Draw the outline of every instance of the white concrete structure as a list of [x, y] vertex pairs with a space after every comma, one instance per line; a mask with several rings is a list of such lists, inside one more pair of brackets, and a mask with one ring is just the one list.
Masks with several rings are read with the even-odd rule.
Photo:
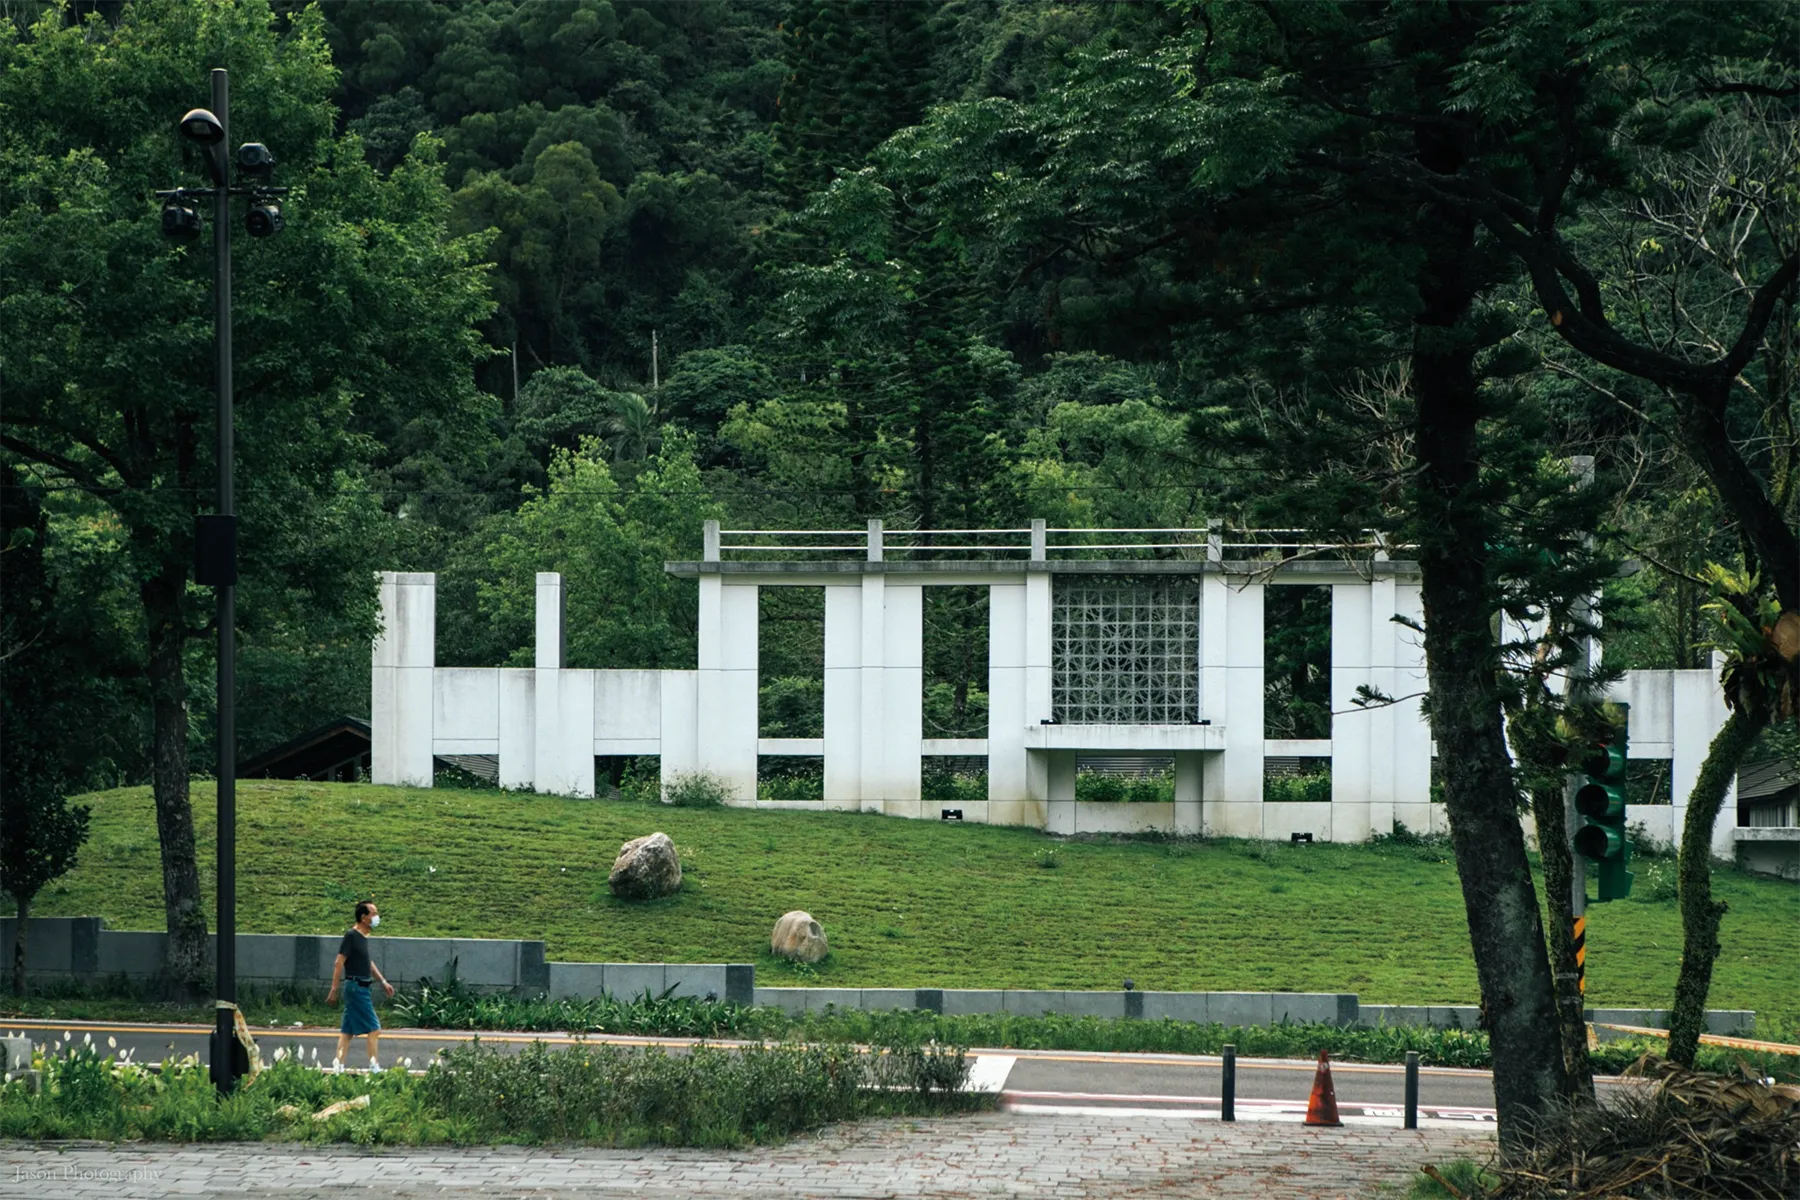
[[[435, 578], [428, 574], [381, 574], [382, 629], [373, 653], [374, 782], [430, 787], [434, 754], [497, 754], [502, 786], [578, 796], [595, 794], [595, 755], [659, 755], [663, 779], [701, 771], [720, 779], [738, 804], [757, 805], [759, 755], [822, 756], [824, 807], [936, 817], [921, 795], [922, 755], [984, 755], [989, 798], [960, 805], [966, 820], [1039, 827], [1062, 833], [1164, 830], [1283, 840], [1298, 832], [1323, 840], [1360, 841], [1401, 821], [1418, 831], [1445, 829], [1443, 806], [1430, 803], [1431, 736], [1419, 708], [1426, 681], [1417, 565], [1384, 555], [1274, 561], [1269, 543], [1226, 544], [1221, 531], [1068, 531], [960, 531], [982, 536], [1030, 534], [1015, 545], [964, 548], [1017, 557], [951, 558], [956, 545], [898, 545], [873, 521], [854, 533], [856, 558], [797, 558], [805, 545], [723, 545], [716, 524], [707, 526], [704, 560], [666, 566], [699, 587], [698, 661], [694, 670], [577, 670], [565, 664], [565, 598], [560, 575], [538, 574], [534, 668], [440, 668], [435, 665]], [[1148, 588], [1150, 612], [1180, 677], [1160, 679], [1156, 712], [1185, 720], [1059, 721], [1058, 671], [1071, 672], [1070, 610], [1056, 608], [1059, 592], [1104, 596], [1110, 580]], [[1263, 600], [1268, 587], [1323, 584], [1331, 588], [1331, 738], [1300, 742], [1264, 738]], [[1631, 757], [1672, 759], [1675, 805], [1632, 809], [1660, 842], [1678, 839], [1687, 795], [1726, 712], [1714, 671], [1633, 671], [1613, 692], [1630, 706]], [[824, 737], [817, 739], [760, 738], [758, 706], [758, 597], [761, 587], [824, 588]], [[922, 730], [924, 588], [949, 584], [989, 590], [988, 737], [927, 739]], [[1171, 755], [1177, 779], [1173, 804], [1095, 804], [1075, 800], [1076, 761], [1079, 753]], [[1265, 757], [1330, 758], [1330, 802], [1264, 803]], [[1173, 542], [1052, 544], [1050, 536], [1100, 533], [1174, 535]], [[1173, 550], [1184, 557], [1098, 559], [1081, 555], [1109, 549]], [[1360, 709], [1351, 702], [1364, 684], [1399, 702]], [[1734, 829], [1721, 821], [1714, 849], [1729, 857]], [[774, 562], [726, 558], [771, 550], [788, 552]]]

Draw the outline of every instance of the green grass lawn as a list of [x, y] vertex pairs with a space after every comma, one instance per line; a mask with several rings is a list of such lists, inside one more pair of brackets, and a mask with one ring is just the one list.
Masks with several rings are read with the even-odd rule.
[[[239, 783], [239, 922], [243, 932], [338, 933], [355, 898], [376, 897], [389, 935], [541, 938], [558, 961], [753, 961], [762, 985], [1117, 988], [1127, 976], [1141, 989], [1356, 991], [1365, 1003], [1472, 1003], [1478, 995], [1457, 880], [1446, 849], [1245, 842], [1064, 842], [1029, 830], [894, 819], [874, 815], [701, 809], [477, 791], [254, 781]], [[76, 869], [40, 894], [36, 915], [102, 915], [113, 929], [159, 929], [163, 922], [156, 826], [147, 787], [85, 796], [93, 808], [92, 835]], [[1800, 1019], [1799, 887], [1722, 869], [1714, 889], [1729, 904], [1711, 1005], [1754, 1009], [1779, 1029]], [[1667, 1006], [1681, 949], [1678, 912], [1672, 900], [1616, 902], [1589, 910], [1589, 1002], [1601, 1006]], [[621, 841], [660, 829], [674, 838], [683, 858], [685, 889], [665, 901], [625, 905], [606, 892], [606, 874]], [[768, 956], [768, 932], [781, 912], [806, 908], [825, 925], [833, 953], [817, 968], [797, 968]], [[193, 796], [206, 896], [212, 898], [213, 791], [197, 783]]]

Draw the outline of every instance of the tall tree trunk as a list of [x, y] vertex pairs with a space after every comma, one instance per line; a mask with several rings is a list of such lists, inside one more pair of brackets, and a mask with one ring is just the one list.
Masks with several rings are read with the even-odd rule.
[[27, 983], [26, 978], [27, 926], [32, 898], [28, 896], [16, 897], [17, 921], [13, 951], [12, 990], [15, 996], [23, 998], [26, 994]]
[[1583, 992], [1579, 984], [1573, 933], [1573, 863], [1562, 789], [1543, 788], [1532, 791], [1534, 820], [1551, 922], [1549, 941], [1568, 1097], [1591, 1103], [1595, 1097], [1592, 1069], [1588, 1054]]
[[1719, 951], [1718, 932], [1727, 904], [1713, 901], [1710, 886], [1712, 832], [1738, 764], [1767, 723], [1766, 719], [1733, 711], [1712, 742], [1688, 802], [1678, 857], [1678, 891], [1683, 930], [1683, 952], [1676, 986], [1675, 1003], [1669, 1014], [1670, 1036], [1669, 1058], [1678, 1063], [1692, 1068], [1703, 1026], [1713, 966]]
[[1431, 722], [1442, 766], [1446, 806], [1492, 1051], [1500, 1139], [1503, 1153], [1532, 1145], [1538, 1116], [1566, 1095], [1566, 1078], [1544, 930], [1527, 856], [1497, 690], [1498, 649], [1490, 624], [1497, 605], [1487, 562], [1494, 521], [1481, 482], [1477, 422], [1484, 412], [1473, 364], [1479, 338], [1468, 319], [1479, 288], [1474, 227], [1461, 217], [1441, 211], [1424, 215], [1428, 257], [1421, 280], [1422, 310], [1416, 322], [1413, 352], [1422, 595]]
[[181, 601], [186, 581], [185, 564], [148, 579], [140, 589], [148, 621], [148, 674], [153, 714], [153, 750], [152, 779], [162, 864], [166, 930], [164, 969], [170, 985], [193, 994], [202, 994], [210, 956], [205, 913], [202, 907], [189, 788], [187, 752], [188, 706], [183, 657], [186, 629]]

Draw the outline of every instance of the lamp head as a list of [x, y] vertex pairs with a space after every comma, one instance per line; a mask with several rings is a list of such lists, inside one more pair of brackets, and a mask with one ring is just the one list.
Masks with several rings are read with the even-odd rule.
[[222, 142], [225, 136], [223, 125], [211, 111], [197, 108], [188, 112], [180, 119], [179, 127], [183, 136], [205, 147], [212, 147]]

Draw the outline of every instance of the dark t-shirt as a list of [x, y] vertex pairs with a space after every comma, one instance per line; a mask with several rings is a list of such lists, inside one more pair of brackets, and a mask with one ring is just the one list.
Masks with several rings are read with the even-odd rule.
[[345, 974], [347, 978], [369, 979], [371, 975], [371, 963], [367, 937], [354, 927], [345, 933], [340, 945], [338, 953], [345, 957]]

